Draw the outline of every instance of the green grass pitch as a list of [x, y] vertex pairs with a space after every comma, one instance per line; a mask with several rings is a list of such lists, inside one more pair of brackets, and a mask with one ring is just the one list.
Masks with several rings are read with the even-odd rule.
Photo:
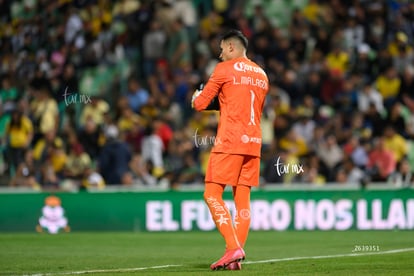
[[251, 232], [245, 249], [247, 257], [242, 271], [209, 271], [209, 265], [221, 256], [224, 250], [223, 241], [218, 232], [137, 233], [74, 232], [55, 235], [31, 233], [0, 233], [0, 275], [35, 275], [39, 276], [60, 275], [178, 275], [211, 275], [215, 274], [238, 275], [414, 275], [414, 233], [410, 231], [362, 231], [330, 232], [316, 231], [312, 232], [289, 231], [285, 232]]

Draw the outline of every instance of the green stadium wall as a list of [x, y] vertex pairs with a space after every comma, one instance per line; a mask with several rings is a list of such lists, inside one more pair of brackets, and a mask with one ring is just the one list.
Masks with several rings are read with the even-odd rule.
[[[252, 191], [251, 229], [279, 231], [292, 230], [347, 230], [356, 229], [361, 230], [414, 229], [414, 189], [400, 189], [398, 190], [265, 190]], [[72, 231], [210, 231], [216, 229], [202, 198], [202, 191], [169, 191], [167, 192], [95, 192], [59, 193], [53, 194], [61, 199], [64, 214]], [[13, 231], [34, 232], [42, 213], [42, 209], [45, 205], [45, 199], [51, 193], [0, 193], [0, 232]], [[226, 192], [224, 196], [230, 210], [234, 215], [234, 207], [230, 193]]]

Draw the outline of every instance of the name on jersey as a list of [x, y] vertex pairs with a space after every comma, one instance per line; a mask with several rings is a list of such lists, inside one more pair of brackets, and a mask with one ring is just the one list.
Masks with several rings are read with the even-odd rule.
[[258, 87], [263, 89], [267, 89], [267, 81], [261, 79], [250, 77], [245, 76], [241, 76], [240, 78], [233, 77], [233, 84], [236, 85], [249, 85]]

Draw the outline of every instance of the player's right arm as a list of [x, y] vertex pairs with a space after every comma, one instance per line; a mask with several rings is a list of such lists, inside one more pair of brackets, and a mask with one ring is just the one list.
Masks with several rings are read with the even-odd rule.
[[193, 102], [193, 106], [197, 111], [201, 111], [206, 109], [217, 95], [227, 78], [224, 63], [219, 63], [216, 67], [212, 74], [203, 90], [196, 96]]

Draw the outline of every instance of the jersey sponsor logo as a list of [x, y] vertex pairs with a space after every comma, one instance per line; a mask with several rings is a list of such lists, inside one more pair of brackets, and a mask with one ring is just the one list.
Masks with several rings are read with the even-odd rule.
[[258, 73], [265, 75], [266, 75], [263, 69], [257, 66], [253, 66], [245, 63], [246, 62], [236, 62], [233, 67], [234, 67], [235, 70], [241, 72], [246, 72], [246, 71]]
[[255, 143], [260, 144], [262, 139], [259, 137], [249, 137], [249, 136], [244, 134], [244, 135], [241, 136], [241, 141], [246, 144], [247, 143]]

